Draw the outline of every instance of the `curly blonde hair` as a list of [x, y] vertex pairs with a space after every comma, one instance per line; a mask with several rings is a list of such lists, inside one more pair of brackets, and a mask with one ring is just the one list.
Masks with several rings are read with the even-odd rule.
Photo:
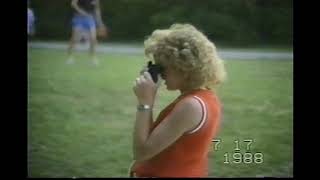
[[155, 30], [148, 39], [144, 41], [145, 49], [145, 54], [148, 60], [152, 60], [156, 63], [171, 67], [183, 74], [187, 83], [185, 88], [190, 89], [196, 89], [204, 86], [209, 89], [213, 88], [224, 81], [226, 77], [226, 73], [224, 63], [217, 53], [215, 45], [201, 32], [193, 26], [189, 24], [173, 24], [169, 29], [159, 30]]

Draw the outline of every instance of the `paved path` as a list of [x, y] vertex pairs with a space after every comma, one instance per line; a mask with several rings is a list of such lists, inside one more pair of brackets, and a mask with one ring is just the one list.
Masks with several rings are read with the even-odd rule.
[[[226, 60], [231, 59], [260, 59], [264, 60], [268, 59], [285, 60], [293, 60], [293, 52], [287, 52], [265, 51], [250, 50], [228, 49], [220, 49], [219, 54], [221, 58]], [[99, 45], [96, 52], [105, 53], [131, 54], [143, 55], [143, 47], [139, 46], [123, 44], [111, 43], [104, 43]], [[59, 42], [31, 42], [30, 45], [31, 48], [46, 48], [53, 49], [62, 50], [66, 51], [67, 47], [67, 43]], [[79, 51], [87, 51], [89, 46], [86, 44], [79, 44], [76, 49]]]

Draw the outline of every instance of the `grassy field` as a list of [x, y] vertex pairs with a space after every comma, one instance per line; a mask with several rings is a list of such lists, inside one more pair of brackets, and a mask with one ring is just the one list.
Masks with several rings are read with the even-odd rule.
[[[31, 49], [28, 64], [28, 169], [29, 177], [127, 177], [127, 171], [132, 159], [131, 145], [136, 101], [132, 88], [136, 76], [145, 62], [143, 56], [116, 55], [99, 54], [101, 61], [98, 67], [91, 66], [87, 53], [76, 53], [77, 61], [74, 65], [65, 65], [66, 54], [62, 51]], [[218, 89], [218, 93], [223, 104], [223, 118], [220, 133], [216, 139], [221, 141], [211, 148], [210, 154], [210, 176], [219, 177], [293, 176], [293, 60], [287, 60], [248, 60], [230, 60], [225, 62], [229, 78], [225, 85]], [[158, 100], [155, 106], [155, 115], [178, 95], [178, 92], [167, 92], [163, 85], [159, 91]], [[240, 154], [234, 150], [240, 148]]]

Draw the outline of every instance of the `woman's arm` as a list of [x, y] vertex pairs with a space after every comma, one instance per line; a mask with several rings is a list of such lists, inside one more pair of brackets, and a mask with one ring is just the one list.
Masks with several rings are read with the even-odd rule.
[[[134, 150], [134, 159], [137, 161], [144, 161], [151, 158], [162, 151], [173, 143], [186, 132], [194, 128], [200, 123], [203, 112], [200, 103], [196, 99], [192, 98], [187, 98], [181, 102], [176, 105], [176, 107], [171, 114], [170, 114], [150, 133], [151, 122], [152, 116], [152, 111], [137, 111], [136, 115], [136, 119], [133, 136], [134, 136], [134, 140], [133, 144]], [[154, 85], [154, 84], [149, 73], [147, 73], [145, 80], [137, 84], [135, 88], [135, 92], [139, 91], [139, 87], [142, 92], [140, 92], [142, 96], [147, 94], [148, 85]], [[141, 98], [147, 100], [141, 104], [149, 104], [154, 102], [146, 99], [152, 99], [153, 98]], [[148, 95], [145, 97], [149, 97]]]
[[95, 10], [95, 14], [97, 22], [99, 27], [104, 26], [104, 24], [102, 20], [101, 13], [101, 9], [100, 2], [101, 1], [97, 0], [97, 4]]
[[133, 138], [133, 149], [134, 159], [136, 159], [137, 154], [140, 154], [141, 144], [147, 140], [147, 138], [149, 135], [152, 123], [153, 123], [152, 109], [148, 110], [137, 110], [136, 115], [136, 119], [134, 127]]
[[137, 116], [136, 125], [140, 126], [140, 128], [137, 128], [135, 133], [136, 139], [135, 145], [136, 147], [134, 155], [134, 159], [138, 162], [139, 161], [144, 161], [151, 158], [159, 153], [175, 142], [179, 138], [186, 132], [194, 128], [200, 123], [202, 115], [202, 111], [200, 103], [196, 100], [192, 98], [188, 98], [179, 104], [177, 106], [169, 116], [165, 119], [154, 129], [150, 135], [148, 135], [146, 129], [142, 129], [148, 127], [148, 123], [142, 119], [138, 119], [139, 116]]
[[89, 16], [91, 15], [84, 10], [78, 6], [78, 0], [72, 0], [71, 5], [72, 9], [73, 8], [79, 13], [85, 16]]

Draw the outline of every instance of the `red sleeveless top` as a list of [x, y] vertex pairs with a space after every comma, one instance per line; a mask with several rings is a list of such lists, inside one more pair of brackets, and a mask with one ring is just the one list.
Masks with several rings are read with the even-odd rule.
[[196, 98], [201, 104], [203, 112], [201, 121], [196, 128], [184, 134], [176, 141], [161, 152], [150, 159], [139, 163], [134, 163], [130, 170], [131, 175], [138, 177], [204, 177], [208, 176], [208, 154], [212, 145], [212, 139], [214, 139], [217, 133], [220, 123], [220, 116], [221, 112], [220, 103], [216, 95], [210, 90], [195, 90], [189, 93], [179, 96], [176, 100], [167, 106], [159, 115], [156, 121], [152, 124], [151, 131], [169, 115], [175, 107], [177, 103], [188, 97]]

